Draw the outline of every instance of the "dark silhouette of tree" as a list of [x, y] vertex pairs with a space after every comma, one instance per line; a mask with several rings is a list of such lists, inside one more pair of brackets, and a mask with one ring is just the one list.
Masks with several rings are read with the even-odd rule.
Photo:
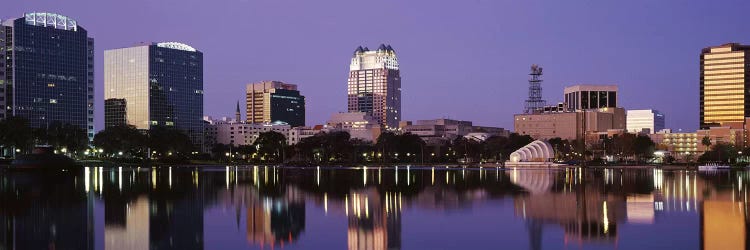
[[638, 135], [635, 139], [633, 143], [633, 151], [636, 155], [640, 161], [648, 160], [653, 157], [653, 154], [655, 149], [655, 145], [653, 141], [647, 136], [643, 135]]
[[283, 156], [285, 145], [286, 147], [286, 138], [283, 134], [273, 131], [267, 131], [259, 134], [258, 138], [255, 140], [253, 145], [255, 146], [259, 155], [263, 157], [266, 161], [273, 160], [277, 161], [281, 161]]
[[193, 150], [193, 145], [188, 135], [180, 130], [174, 128], [161, 126], [151, 127], [149, 131], [149, 136], [148, 145], [151, 151], [155, 151], [159, 156], [181, 156], [185, 157], [190, 155]]
[[127, 125], [119, 126], [110, 127], [98, 132], [94, 137], [93, 143], [95, 147], [103, 149], [105, 153], [110, 155], [122, 152], [125, 154], [132, 156], [140, 156], [145, 157], [145, 150], [147, 146], [148, 138], [140, 131], [133, 126]]
[[18, 149], [22, 152], [27, 152], [32, 146], [33, 141], [32, 130], [29, 126], [28, 122], [26, 119], [19, 117], [9, 117], [4, 120], [0, 121], [0, 146], [7, 148]]
[[64, 148], [69, 152], [76, 152], [87, 148], [89, 142], [86, 130], [77, 126], [70, 124], [64, 124], [58, 121], [54, 121], [46, 128], [39, 128], [34, 130], [34, 136], [37, 144], [47, 144], [59, 149]]

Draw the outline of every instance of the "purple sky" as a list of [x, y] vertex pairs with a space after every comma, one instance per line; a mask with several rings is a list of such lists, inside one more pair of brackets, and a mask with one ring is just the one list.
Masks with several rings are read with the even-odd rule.
[[659, 0], [613, 1], [564, 1], [466, 0], [455, 1], [409, 0], [358, 1], [348, 0], [224, 0], [216, 1], [194, 0], [63, 1], [55, 0], [28, 1], [12, 0], [2, 4], [0, 19], [19, 17], [25, 12], [40, 11], [55, 12], [75, 18], [96, 40], [97, 129], [103, 128], [103, 50], [128, 46], [143, 41], [181, 41], [204, 51], [205, 114], [215, 116], [233, 116], [236, 100], [244, 100], [244, 84], [264, 80], [279, 80], [297, 84], [307, 99], [307, 125], [323, 124], [332, 113], [346, 110], [346, 85], [349, 60], [354, 49], [360, 45], [376, 48], [380, 43], [390, 43], [397, 52], [402, 70], [403, 120], [429, 119], [442, 117], [475, 121], [479, 125], [500, 126], [513, 129], [512, 115], [520, 111], [527, 94], [527, 73], [532, 63], [544, 66], [544, 97], [549, 103], [561, 101], [563, 87], [577, 83], [616, 84], [620, 85], [620, 105], [627, 109], [654, 108], [666, 113], [668, 128], [694, 130], [698, 126], [698, 106], [699, 54], [702, 47], [730, 42], [750, 43], [748, 2], [720, 0], [697, 2]]

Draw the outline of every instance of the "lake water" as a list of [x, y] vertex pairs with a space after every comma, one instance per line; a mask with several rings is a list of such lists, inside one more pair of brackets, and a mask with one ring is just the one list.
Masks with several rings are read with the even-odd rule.
[[750, 180], [747, 171], [706, 172], [651, 169], [568, 169], [556, 170], [448, 169], [444, 167], [346, 168], [223, 167], [108, 168], [92, 167], [70, 172], [0, 172], [0, 249], [366, 249], [748, 249], [748, 224], [747, 184]]

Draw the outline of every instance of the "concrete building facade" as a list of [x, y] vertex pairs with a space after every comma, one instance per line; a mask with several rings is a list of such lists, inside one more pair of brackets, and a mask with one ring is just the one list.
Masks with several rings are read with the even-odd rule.
[[374, 119], [365, 112], [350, 112], [348, 113], [337, 113], [333, 114], [324, 127], [323, 130], [327, 132], [336, 131], [345, 131], [349, 133], [352, 138], [356, 138], [365, 141], [376, 142], [382, 130], [382, 126]]
[[564, 88], [564, 108], [570, 111], [606, 108], [614, 108], [618, 107], [618, 97], [617, 99], [618, 89], [617, 85], [598, 85], [583, 84], [579, 85], [575, 85]]
[[514, 116], [514, 131], [522, 135], [528, 135], [537, 140], [546, 140], [559, 137], [563, 139], [572, 140], [583, 138], [589, 133], [606, 132], [609, 130], [624, 130], [626, 127], [626, 113], [624, 109], [620, 108], [603, 108], [599, 109], [573, 112], [544, 113], [526, 114], [518, 114]]
[[627, 131], [631, 133], [640, 133], [645, 132], [651, 134], [665, 129], [665, 116], [657, 110], [627, 110]]
[[509, 136], [510, 132], [503, 128], [483, 126], [474, 126], [471, 121], [466, 121], [447, 119], [435, 119], [431, 120], [417, 120], [416, 122], [406, 121], [399, 122], [399, 130], [403, 133], [411, 133], [419, 136], [429, 144], [433, 144], [453, 140], [458, 137], [462, 137], [472, 134], [471, 138], [487, 138], [491, 136]]
[[300, 94], [295, 84], [290, 84], [278, 81], [266, 81], [247, 85], [246, 91], [247, 123], [263, 123], [284, 122], [293, 127], [301, 126], [305, 126], [305, 97]]
[[350, 70], [348, 80], [348, 112], [364, 112], [366, 113], [387, 129], [396, 129], [401, 118], [401, 80], [398, 60], [394, 49], [389, 45], [381, 44], [377, 50], [371, 51], [367, 48], [358, 47], [355, 51], [350, 64]]

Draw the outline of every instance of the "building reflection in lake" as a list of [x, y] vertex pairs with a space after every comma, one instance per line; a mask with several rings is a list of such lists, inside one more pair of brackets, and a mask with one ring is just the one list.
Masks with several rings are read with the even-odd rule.
[[83, 179], [82, 172], [60, 172], [56, 171], [52, 173], [2, 173], [0, 181], [0, 235], [0, 249], [94, 249], [93, 208], [93, 199], [86, 194], [79, 186]]
[[93, 177], [93, 191], [103, 193], [105, 216], [105, 249], [203, 249], [203, 194], [198, 181], [199, 172], [194, 170], [165, 167], [161, 168], [114, 168]]
[[[671, 171], [656, 169], [600, 169], [528, 170], [420, 168], [401, 167], [397, 170], [374, 168], [344, 169], [306, 169], [273, 167], [169, 168], [104, 168], [92, 167], [77, 173], [54, 174], [0, 173], [0, 249], [93, 249], [93, 201], [99, 199], [104, 203], [104, 221], [103, 244], [105, 249], [204, 249], [204, 210], [216, 208], [233, 213], [232, 228], [243, 235], [242, 243], [252, 248], [280, 248], [295, 244], [304, 238], [308, 216], [329, 216], [333, 219], [346, 218], [346, 230], [332, 233], [346, 236], [348, 249], [400, 249], [403, 245], [402, 216], [410, 216], [403, 211], [464, 211], [487, 200], [512, 201], [513, 214], [524, 221], [530, 248], [542, 250], [543, 232], [552, 228], [562, 229], [563, 244], [587, 245], [592, 243], [618, 246], [624, 224], [657, 224], [668, 214], [681, 213], [700, 217], [699, 239], [702, 249], [722, 249], [747, 248], [748, 209], [745, 183], [750, 180], [746, 172], [717, 172]], [[308, 209], [312, 205], [323, 209]], [[323, 211], [315, 215], [310, 211]]]

